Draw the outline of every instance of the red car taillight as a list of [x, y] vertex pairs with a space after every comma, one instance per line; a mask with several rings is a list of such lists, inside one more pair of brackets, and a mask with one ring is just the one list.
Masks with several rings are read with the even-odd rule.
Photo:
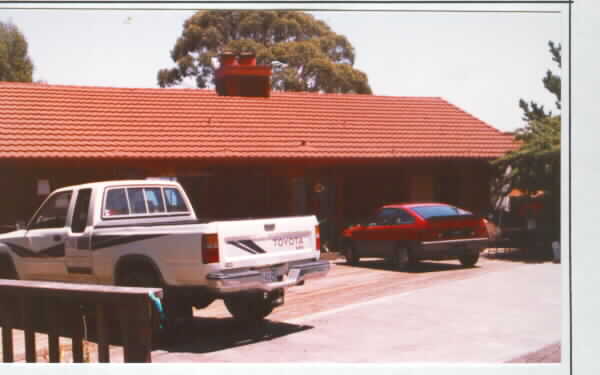
[[319, 225], [315, 226], [315, 230], [316, 248], [314, 248], [318, 251], [320, 251], [321, 247], [320, 232]]
[[476, 236], [481, 237], [489, 237], [489, 234], [487, 228], [486, 221], [485, 219], [481, 219], [479, 222], [479, 224], [476, 230]]
[[220, 259], [219, 258], [219, 253], [218, 234], [206, 234], [202, 236], [202, 256], [204, 264], [214, 263], [218, 263]]

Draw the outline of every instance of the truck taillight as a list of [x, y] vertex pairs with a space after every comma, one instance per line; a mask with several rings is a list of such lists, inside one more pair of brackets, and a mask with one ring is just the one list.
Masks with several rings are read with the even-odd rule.
[[315, 230], [316, 248], [314, 248], [318, 251], [320, 251], [321, 247], [320, 230], [319, 225], [315, 226]]
[[202, 256], [204, 264], [215, 263], [219, 263], [219, 253], [218, 234], [206, 234], [202, 236]]

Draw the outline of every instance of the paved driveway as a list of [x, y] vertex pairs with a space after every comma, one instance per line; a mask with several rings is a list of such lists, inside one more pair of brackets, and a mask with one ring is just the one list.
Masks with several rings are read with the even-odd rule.
[[[298, 287], [295, 294], [290, 291], [286, 305], [279, 314], [274, 313], [265, 325], [257, 327], [239, 327], [218, 304], [201, 314], [208, 317], [196, 319], [196, 326], [182, 343], [153, 352], [153, 362], [260, 362], [409, 363], [503, 363], [558, 343], [561, 337], [560, 265], [548, 262], [532, 264], [483, 259], [476, 269], [463, 269], [452, 264], [432, 263], [423, 272], [400, 273], [378, 263], [368, 264], [364, 267], [352, 267], [339, 263], [334, 267], [330, 280], [313, 281], [308, 291]], [[321, 287], [336, 281], [344, 284], [330, 295]], [[371, 295], [364, 285], [372, 285]], [[309, 307], [300, 302], [314, 301]]]

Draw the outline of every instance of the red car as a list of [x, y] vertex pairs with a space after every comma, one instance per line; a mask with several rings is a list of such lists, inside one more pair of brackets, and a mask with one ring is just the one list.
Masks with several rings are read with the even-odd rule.
[[453, 206], [441, 203], [388, 204], [377, 210], [375, 215], [365, 222], [348, 228], [343, 231], [342, 245], [346, 258], [350, 264], [357, 264], [361, 257], [382, 257], [391, 260], [398, 269], [405, 269], [421, 260], [437, 260], [458, 259], [463, 266], [472, 267], [477, 263], [481, 251], [487, 247], [489, 238], [484, 219], [474, 215], [470, 212]]

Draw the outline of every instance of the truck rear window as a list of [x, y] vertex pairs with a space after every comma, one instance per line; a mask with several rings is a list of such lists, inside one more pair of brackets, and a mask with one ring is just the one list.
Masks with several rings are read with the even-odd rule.
[[428, 219], [434, 217], [447, 217], [461, 215], [461, 212], [457, 209], [453, 207], [444, 205], [437, 205], [435, 206], [424, 206], [412, 207], [412, 210], [416, 212], [420, 216], [425, 219]]
[[175, 188], [147, 187], [131, 187], [129, 188], [112, 188], [106, 191], [103, 214], [103, 218], [112, 218], [126, 216], [152, 216], [164, 214], [181, 213], [189, 212], [188, 208], [180, 192]]

